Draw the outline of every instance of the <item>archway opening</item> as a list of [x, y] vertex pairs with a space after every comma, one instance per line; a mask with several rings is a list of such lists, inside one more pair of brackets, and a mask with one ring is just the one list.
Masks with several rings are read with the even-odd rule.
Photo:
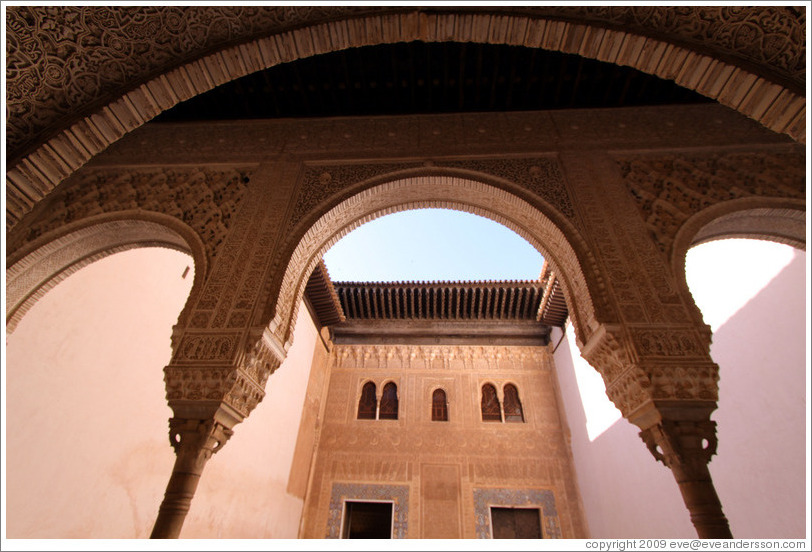
[[7, 529], [9, 538], [140, 538], [148, 536], [174, 456], [166, 443], [166, 419], [171, 416], [165, 397], [162, 370], [170, 360], [172, 328], [188, 297], [194, 280], [194, 265], [189, 255], [165, 248], [149, 247], [120, 252], [91, 263], [58, 283], [32, 306], [21, 319], [14, 333], [7, 335], [5, 380]]
[[544, 258], [523, 238], [505, 226], [484, 217], [460, 211], [433, 208], [403, 211], [384, 216], [362, 225], [345, 236], [323, 256], [332, 280], [359, 282], [431, 281], [530, 280], [539, 279]]
[[[805, 442], [809, 409], [806, 391], [809, 387], [806, 253], [789, 245], [753, 239], [722, 239], [697, 245], [686, 255], [686, 280], [696, 303], [713, 332], [710, 354], [719, 367], [719, 402], [711, 418], [717, 422], [718, 450], [709, 467], [733, 532], [738, 538], [801, 537], [805, 534], [805, 522], [807, 449]], [[775, 513], [767, 523], [760, 514], [765, 507]], [[757, 507], [753, 505], [752, 496], [761, 496]]]

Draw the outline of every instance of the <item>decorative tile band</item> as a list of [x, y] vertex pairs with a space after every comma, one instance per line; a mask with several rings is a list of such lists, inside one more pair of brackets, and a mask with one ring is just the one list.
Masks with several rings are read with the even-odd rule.
[[490, 514], [489, 510], [491, 506], [504, 507], [537, 507], [541, 510], [543, 522], [542, 533], [544, 538], [561, 538], [560, 526], [553, 493], [549, 490], [527, 489], [477, 488], [473, 490], [477, 538], [483, 539], [492, 538], [492, 530], [490, 522]]
[[394, 509], [393, 538], [402, 539], [406, 538], [408, 526], [408, 509], [409, 487], [405, 485], [385, 485], [342, 483], [333, 483], [329, 511], [326, 538], [340, 539], [342, 517], [345, 500], [367, 500], [390, 501], [394, 502]]

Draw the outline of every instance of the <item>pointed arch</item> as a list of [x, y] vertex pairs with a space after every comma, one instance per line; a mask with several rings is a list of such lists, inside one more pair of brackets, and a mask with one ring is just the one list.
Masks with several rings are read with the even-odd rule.
[[504, 385], [503, 389], [504, 405], [503, 404], [505, 422], [519, 422], [523, 423], [525, 421], [524, 417], [522, 404], [520, 400], [517, 387], [512, 382]]
[[432, 394], [432, 400], [431, 421], [448, 421], [448, 406], [446, 392], [441, 388], [436, 388]]
[[379, 414], [379, 419], [398, 420], [399, 402], [397, 386], [395, 382], [390, 381], [384, 385], [381, 396]]

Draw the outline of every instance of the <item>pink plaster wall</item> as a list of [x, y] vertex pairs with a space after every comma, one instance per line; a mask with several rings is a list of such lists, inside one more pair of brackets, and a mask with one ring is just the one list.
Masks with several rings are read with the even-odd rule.
[[[6, 342], [6, 517], [8, 538], [148, 538], [174, 462], [174, 454], [168, 442], [168, 419], [172, 414], [166, 403], [162, 369], [171, 358], [170, 331], [190, 291], [193, 275], [180, 276], [192, 259], [175, 251], [151, 248], [117, 254], [90, 265], [59, 284], [28, 312]], [[189, 538], [296, 537], [302, 502], [285, 492], [317, 332], [306, 310], [302, 308], [288, 359], [267, 382], [265, 399], [244, 424], [240, 424], [226, 447], [208, 462], [181, 536]]]
[[14, 333], [7, 337], [6, 392], [7, 419], [6, 448], [7, 537], [12, 538], [135, 538], [148, 537], [175, 458], [166, 433], [171, 412], [166, 403], [162, 369], [169, 362], [171, 330], [191, 288], [193, 274], [180, 278], [191, 257], [165, 249], [139, 249], [114, 255], [88, 266], [57, 285], [24, 316]]
[[[804, 538], [807, 496], [806, 409], [806, 352], [808, 329], [806, 325], [806, 254], [796, 250], [794, 259], [759, 293], [715, 332], [710, 354], [720, 367], [720, 406], [711, 417], [718, 423], [719, 448], [709, 467], [735, 538]], [[638, 429], [621, 418], [591, 442], [586, 429], [586, 415], [575, 379], [574, 368], [591, 369], [579, 355], [570, 326], [555, 355], [556, 370], [572, 439], [572, 452], [585, 513], [592, 538], [658, 537], [691, 539], [696, 535], [670, 472], [652, 458], [637, 435]], [[561, 334], [557, 333], [552, 340], [556, 343]]]

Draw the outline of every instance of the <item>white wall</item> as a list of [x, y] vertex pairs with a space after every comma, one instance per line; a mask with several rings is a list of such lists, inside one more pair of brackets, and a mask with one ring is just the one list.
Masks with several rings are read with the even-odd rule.
[[[88, 266], [60, 283], [30, 310], [7, 340], [5, 373], [6, 435], [6, 525], [8, 538], [146, 538], [150, 534], [175, 459], [168, 438], [168, 418], [173, 414], [166, 403], [162, 369], [171, 360], [170, 331], [190, 291], [193, 275], [180, 276], [192, 259], [174, 251], [151, 248], [118, 253]], [[317, 331], [302, 307], [288, 358], [267, 383], [265, 399], [244, 423], [240, 424], [226, 447], [212, 458], [205, 469], [181, 536], [187, 538], [296, 537], [303, 502], [285, 493]]]
[[[735, 538], [804, 538], [807, 484], [806, 427], [807, 414], [806, 397], [807, 382], [806, 349], [808, 331], [805, 311], [806, 255], [796, 250], [791, 261], [769, 284], [715, 331], [710, 354], [720, 367], [720, 406], [711, 417], [718, 423], [719, 448], [709, 467]], [[608, 425], [608, 429], [596, 437], [594, 418], [587, 430], [588, 413], [614, 408], [604, 394], [583, 404], [577, 380], [588, 381], [594, 370], [579, 355], [570, 326], [554, 357], [565, 410], [572, 435], [572, 449], [578, 481], [592, 538], [658, 537], [675, 538], [696, 537], [672, 474], [661, 464], [654, 461], [637, 435], [638, 429], [622, 419]], [[733, 280], [722, 278], [716, 285], [729, 286]], [[709, 277], [693, 285], [711, 285]], [[759, 263], [759, 257], [751, 257], [750, 263]], [[747, 278], [745, 270], [737, 278]]]
[[[590, 538], [692, 538], [696, 535], [671, 472], [660, 463], [656, 463], [638, 435], [639, 429], [623, 419], [602, 390], [603, 384], [598, 374], [597, 381], [602, 393], [589, 392], [587, 403], [583, 404], [577, 379], [589, 382], [597, 372], [579, 355], [572, 326], [568, 325], [566, 334], [554, 354], [555, 366], [567, 421], [570, 429], [572, 453]], [[609, 424], [601, 424], [595, 415], [596, 411], [603, 413], [614, 411], [617, 415], [610, 417]], [[587, 413], [591, 415], [590, 426], [605, 430], [596, 436], [587, 430]], [[557, 343], [562, 334], [557, 328], [553, 334], [553, 343]]]
[[809, 337], [805, 312], [806, 254], [797, 250], [792, 262], [762, 291], [714, 332], [711, 355], [720, 367], [719, 407], [712, 417], [718, 424], [719, 448], [710, 465], [710, 470], [734, 536], [738, 538], [804, 538], [806, 531], [808, 449], [806, 442], [808, 371], [805, 346]]

